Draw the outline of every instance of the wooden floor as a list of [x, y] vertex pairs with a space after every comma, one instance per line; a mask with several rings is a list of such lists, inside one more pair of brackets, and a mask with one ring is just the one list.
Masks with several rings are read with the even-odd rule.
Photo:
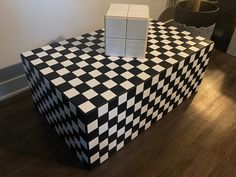
[[127, 177], [125, 176], [134, 177], [236, 177], [236, 58], [231, 57], [217, 51], [214, 51], [212, 58], [205, 77], [198, 93], [177, 108], [152, 127], [137, 138], [103, 164], [91, 171], [84, 170], [65, 144], [46, 123], [34, 108], [29, 92], [26, 92], [4, 102], [0, 103], [0, 177]]

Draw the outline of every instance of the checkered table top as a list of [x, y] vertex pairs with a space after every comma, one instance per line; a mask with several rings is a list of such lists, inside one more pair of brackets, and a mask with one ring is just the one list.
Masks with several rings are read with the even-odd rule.
[[190, 33], [186, 31], [181, 31], [172, 26], [166, 26], [162, 23], [151, 19], [149, 30], [147, 50], [145, 59], [114, 57], [106, 56], [104, 48], [104, 30], [99, 30], [74, 38], [66, 40], [23, 53], [22, 57], [32, 64], [36, 70], [37, 70], [60, 91], [75, 105], [85, 114], [97, 109], [104, 104], [116, 98], [131, 89], [166, 70], [166, 72], [171, 72], [174, 65], [200, 51], [204, 52], [203, 48], [212, 47], [213, 42], [202, 37], [192, 37]]

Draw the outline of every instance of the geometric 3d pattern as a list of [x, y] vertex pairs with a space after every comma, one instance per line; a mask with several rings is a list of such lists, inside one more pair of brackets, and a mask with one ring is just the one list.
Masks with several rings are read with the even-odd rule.
[[175, 27], [171, 26], [166, 26], [162, 23], [151, 19], [149, 30], [146, 56], [142, 59], [134, 58], [110, 57], [105, 55], [104, 46], [104, 31], [100, 30], [39, 48], [31, 51], [26, 52], [21, 55], [23, 64], [32, 93], [33, 99], [36, 106], [40, 112], [59, 135], [63, 137], [68, 146], [74, 151], [76, 155], [86, 167], [91, 168], [105, 161], [115, 152], [119, 150], [136, 137], [193, 94], [198, 88], [203, 78], [205, 70], [209, 61], [209, 56], [214, 46], [214, 42], [199, 36], [193, 38], [189, 32], [179, 30]]

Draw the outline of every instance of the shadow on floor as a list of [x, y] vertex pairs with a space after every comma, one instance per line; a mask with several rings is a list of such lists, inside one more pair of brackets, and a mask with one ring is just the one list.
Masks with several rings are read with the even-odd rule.
[[231, 56], [221, 52], [217, 50], [214, 50], [210, 58], [211, 58], [210, 61], [209, 65], [207, 69], [212, 71], [210, 77], [214, 78], [215, 77], [221, 77], [223, 73], [223, 76], [224, 74], [223, 81], [221, 84], [221, 92], [229, 97], [229, 98], [234, 99], [235, 102], [236, 100], [236, 57]]
[[[6, 154], [11, 154], [14, 158], [15, 163], [21, 163], [22, 159], [33, 160], [37, 159], [46, 163], [53, 165], [59, 164], [82, 169], [86, 170], [75, 156], [73, 152], [68, 148], [63, 139], [58, 136], [43, 118], [36, 110], [33, 104], [29, 90], [28, 91], [13, 98], [14, 102], [10, 100], [1, 104], [1, 111], [0, 126], [0, 156], [2, 151]], [[0, 164], [1, 167], [1, 161]]]

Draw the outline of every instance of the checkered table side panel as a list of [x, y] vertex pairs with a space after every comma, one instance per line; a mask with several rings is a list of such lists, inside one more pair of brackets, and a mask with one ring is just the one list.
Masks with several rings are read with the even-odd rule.
[[28, 61], [23, 59], [22, 61], [24, 69], [26, 73], [28, 82], [32, 93], [33, 100], [36, 106], [39, 111], [45, 118], [50, 125], [54, 128], [58, 135], [62, 136], [69, 147], [75, 151], [76, 155], [85, 166], [88, 166], [89, 162], [88, 144], [85, 140], [84, 136], [80, 136], [86, 134], [86, 127], [84, 123], [78, 118], [83, 115], [79, 115], [77, 108], [69, 101], [63, 97], [64, 96], [43, 77], [41, 75]]
[[91, 156], [90, 161], [93, 167], [105, 161], [115, 152], [121, 149], [125, 145], [151, 126], [152, 124], [156, 122], [178, 105], [197, 91], [205, 72], [206, 67], [209, 61], [209, 53], [207, 52], [201, 55], [195, 54], [189, 58], [170, 68], [166, 71], [141, 84], [134, 89], [127, 93], [122, 94], [119, 98], [102, 106], [98, 110], [98, 119], [96, 119], [90, 124], [88, 124], [88, 132], [89, 142], [88, 144]]
[[160, 22], [152, 21], [150, 23], [147, 46], [146, 58], [142, 59], [131, 58], [111, 57], [105, 55], [104, 50], [104, 31], [100, 30], [77, 37], [66, 40], [24, 53], [23, 57], [29, 61], [33, 66], [65, 96], [79, 108], [81, 112], [88, 114], [107, 102], [108, 102], [142, 83], [146, 80], [173, 66], [180, 61], [199, 51], [201, 51], [208, 47], [213, 48], [213, 43], [205, 38], [199, 37], [191, 37], [191, 33], [184, 31], [180, 31], [176, 28], [172, 26], [169, 27]]

